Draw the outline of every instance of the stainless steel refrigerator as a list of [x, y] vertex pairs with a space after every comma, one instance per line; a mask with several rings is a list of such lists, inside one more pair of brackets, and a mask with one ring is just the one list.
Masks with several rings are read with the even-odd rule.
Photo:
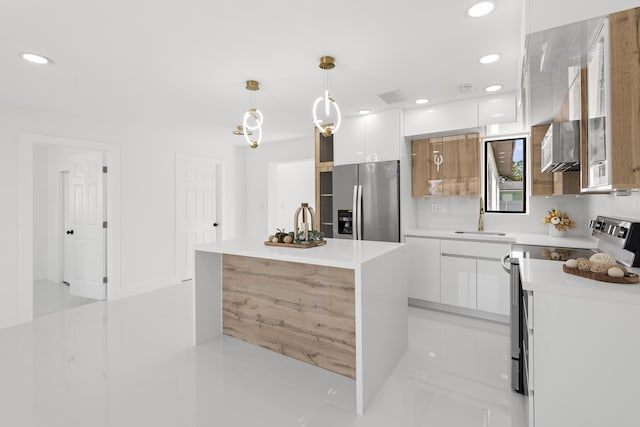
[[396, 242], [400, 242], [400, 195], [399, 162], [395, 161], [379, 162], [335, 166], [333, 170], [333, 210], [334, 238]]

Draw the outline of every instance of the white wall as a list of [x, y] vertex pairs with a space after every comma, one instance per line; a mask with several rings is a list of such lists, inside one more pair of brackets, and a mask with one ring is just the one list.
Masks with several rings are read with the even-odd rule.
[[[299, 161], [305, 159], [314, 158], [314, 132], [312, 127], [309, 127], [309, 139], [284, 142], [264, 144], [255, 149], [246, 152], [246, 208], [245, 235], [264, 239], [269, 231], [268, 218], [268, 190], [269, 164], [278, 162]], [[293, 215], [295, 211], [295, 205], [291, 213], [291, 224], [283, 224], [290, 230], [293, 225]], [[315, 209], [315, 203], [312, 199], [308, 200]]]
[[587, 211], [592, 218], [599, 215], [627, 218], [638, 220], [640, 220], [640, 195], [637, 191], [628, 196], [595, 195], [589, 196], [587, 207]]
[[162, 123], [138, 125], [134, 123], [88, 123], [16, 107], [0, 106], [0, 190], [5, 208], [0, 210], [0, 270], [3, 274], [0, 280], [0, 328], [29, 320], [24, 308], [29, 302], [21, 301], [20, 276], [19, 272], [21, 240], [19, 233], [19, 156], [20, 135], [27, 133], [54, 135], [115, 144], [120, 145], [121, 185], [121, 248], [121, 286], [117, 296], [124, 297], [160, 288], [176, 282], [175, 261], [175, 218], [175, 152], [181, 152], [212, 157], [223, 161], [222, 203], [223, 239], [243, 234], [245, 199], [239, 195], [243, 194], [245, 178], [245, 147], [233, 146], [233, 140], [216, 140], [208, 134], [170, 123]]
[[48, 278], [48, 256], [47, 252], [48, 230], [48, 216], [50, 212], [48, 204], [48, 156], [48, 149], [36, 146], [33, 153], [34, 168], [33, 185], [34, 190], [33, 195], [33, 231], [34, 265], [33, 272], [34, 280], [41, 280]]
[[266, 235], [275, 233], [277, 228], [284, 228], [288, 232], [293, 230], [295, 211], [300, 204], [305, 202], [315, 209], [315, 160], [311, 159], [300, 161], [272, 163], [268, 165], [268, 227], [265, 231]]

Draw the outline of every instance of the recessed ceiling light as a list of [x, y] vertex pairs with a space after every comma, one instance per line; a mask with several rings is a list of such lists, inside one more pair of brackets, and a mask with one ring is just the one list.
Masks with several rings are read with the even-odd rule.
[[502, 117], [504, 116], [504, 113], [496, 113], [491, 116], [495, 118]]
[[480, 17], [484, 16], [488, 14], [494, 9], [495, 5], [492, 1], [482, 1], [477, 3], [470, 7], [467, 11], [467, 15], [474, 18]]
[[21, 57], [25, 60], [29, 62], [41, 65], [44, 65], [52, 63], [52, 60], [44, 56], [32, 53], [26, 53], [26, 52], [21, 54]]
[[498, 54], [488, 54], [479, 58], [479, 62], [482, 64], [488, 64], [496, 62], [500, 59], [500, 55]]
[[495, 92], [500, 90], [501, 88], [502, 90], [502, 85], [492, 85], [485, 88], [486, 93], [487, 92]]
[[429, 99], [425, 98], [418, 98], [420, 99], [416, 99], [415, 103], [420, 105], [424, 104], [427, 104], [429, 101]]
[[358, 109], [357, 112], [360, 115], [365, 115], [371, 113], [371, 110], [369, 109], [364, 108], [362, 109]]

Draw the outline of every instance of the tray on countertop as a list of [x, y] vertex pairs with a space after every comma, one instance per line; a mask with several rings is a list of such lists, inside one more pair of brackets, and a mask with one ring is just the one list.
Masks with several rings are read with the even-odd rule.
[[639, 275], [632, 273], [628, 273], [623, 277], [611, 277], [604, 273], [595, 273], [588, 271], [579, 270], [576, 268], [570, 268], [563, 264], [563, 271], [566, 273], [582, 277], [605, 282], [621, 284], [637, 284], [639, 281]]
[[266, 241], [263, 243], [268, 246], [290, 247], [291, 248], [302, 248], [306, 249], [320, 246], [324, 245], [328, 242], [325, 240], [316, 240], [309, 243], [277, 243]]

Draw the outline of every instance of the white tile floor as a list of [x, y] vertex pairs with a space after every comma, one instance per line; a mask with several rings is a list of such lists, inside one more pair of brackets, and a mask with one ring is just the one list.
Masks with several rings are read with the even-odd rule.
[[231, 338], [216, 339], [196, 347], [191, 345], [192, 285], [178, 285], [163, 290], [109, 303], [99, 302], [42, 316], [28, 324], [0, 331], [0, 426], [92, 427], [109, 426], [127, 427], [246, 426], [434, 426], [443, 427], [490, 426], [494, 427], [525, 426], [525, 400], [509, 390], [508, 330], [506, 326], [415, 308], [410, 308], [409, 327], [410, 347], [364, 416], [354, 414], [354, 382], [348, 379]]
[[58, 283], [48, 280], [38, 280], [34, 282], [34, 316], [38, 317], [45, 314], [67, 309], [90, 303], [97, 301], [96, 300], [77, 296], [69, 294], [69, 286], [63, 283]]

